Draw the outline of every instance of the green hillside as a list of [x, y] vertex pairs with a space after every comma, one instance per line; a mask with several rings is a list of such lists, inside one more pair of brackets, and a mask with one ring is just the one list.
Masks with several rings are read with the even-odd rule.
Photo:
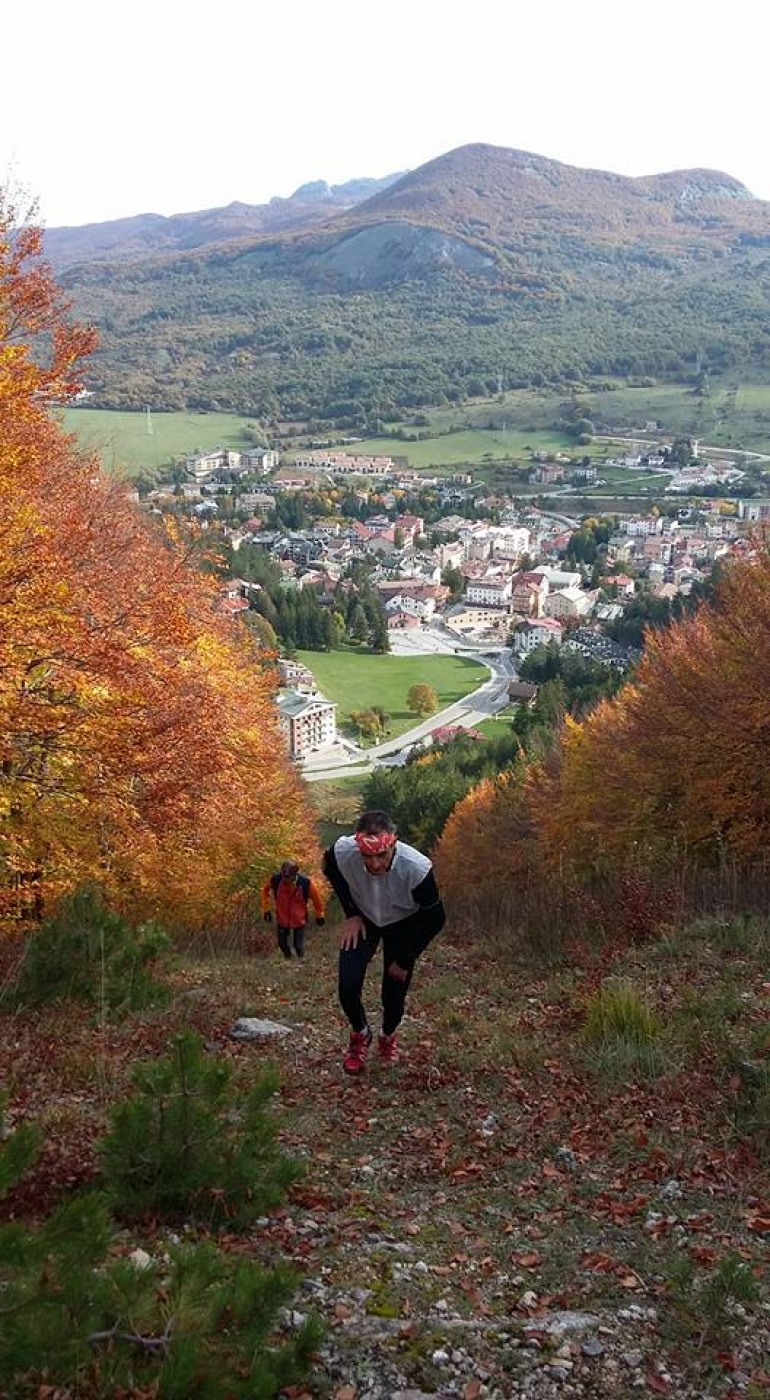
[[360, 427], [427, 403], [454, 403], [516, 387], [561, 386], [604, 378], [676, 380], [701, 387], [710, 376], [761, 382], [770, 363], [770, 210], [727, 176], [699, 170], [637, 180], [569, 167], [523, 153], [473, 145], [432, 162], [311, 232], [217, 243], [182, 254], [72, 267], [61, 278], [79, 313], [99, 326], [103, 338], [88, 380], [98, 406], [228, 410], [268, 419], [322, 418]]

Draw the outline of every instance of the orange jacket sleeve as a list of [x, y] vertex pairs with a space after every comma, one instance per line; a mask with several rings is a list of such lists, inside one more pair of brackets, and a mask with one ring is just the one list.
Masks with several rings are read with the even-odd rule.
[[272, 910], [273, 891], [271, 881], [273, 876], [269, 876], [262, 887], [261, 894], [261, 912], [264, 914]]
[[325, 907], [323, 898], [321, 892], [311, 878], [309, 882], [308, 893], [309, 899], [312, 903], [316, 917], [321, 918], [325, 917]]

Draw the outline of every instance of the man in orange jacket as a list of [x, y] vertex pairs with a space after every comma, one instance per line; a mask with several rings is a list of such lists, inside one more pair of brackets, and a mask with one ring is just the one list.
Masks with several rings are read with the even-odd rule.
[[303, 958], [309, 903], [313, 904], [316, 926], [321, 927], [325, 922], [325, 913], [323, 899], [317, 887], [309, 876], [301, 874], [297, 861], [285, 860], [279, 870], [269, 877], [262, 888], [261, 897], [263, 917], [266, 922], [272, 922], [273, 916], [271, 905], [274, 901], [279, 947], [285, 958], [292, 958], [291, 941], [297, 958]]

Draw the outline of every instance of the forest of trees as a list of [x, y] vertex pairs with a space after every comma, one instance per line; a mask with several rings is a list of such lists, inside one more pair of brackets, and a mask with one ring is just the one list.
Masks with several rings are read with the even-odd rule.
[[357, 430], [375, 428], [376, 422], [428, 404], [457, 403], [469, 397], [495, 395], [502, 375], [508, 388], [582, 383], [596, 376], [688, 379], [698, 358], [705, 356], [714, 375], [748, 364], [765, 365], [769, 357], [766, 250], [738, 241], [724, 257], [680, 263], [674, 283], [663, 259], [647, 259], [635, 244], [596, 251], [575, 238], [540, 234], [526, 241], [526, 277], [521, 273], [521, 247], [513, 255], [516, 272], [502, 269], [509, 253], [502, 247], [499, 279], [475, 278], [444, 272], [377, 288], [334, 286], [307, 273], [301, 245], [270, 243], [217, 256], [204, 253], [112, 267], [108, 278], [100, 264], [70, 269], [63, 278], [82, 315], [98, 321], [104, 341], [88, 377], [94, 405], [116, 408], [229, 409], [266, 421], [320, 418]]
[[616, 934], [628, 924], [647, 930], [675, 917], [682, 900], [711, 889], [746, 891], [764, 866], [770, 829], [770, 771], [766, 762], [770, 652], [770, 540], [756, 540], [749, 556], [734, 559], [724, 568], [711, 599], [667, 627], [647, 632], [645, 651], [634, 676], [611, 698], [603, 699], [581, 721], [566, 714], [553, 749], [538, 759], [482, 781], [452, 809], [437, 849], [437, 864], [450, 897], [465, 898], [461, 871], [474, 859], [481, 863], [476, 895], [483, 884], [484, 853], [495, 853], [495, 893], [516, 895], [520, 918], [566, 920], [574, 933], [584, 915], [594, 933]]
[[50, 410], [77, 390], [94, 335], [67, 322], [66, 308], [39, 257], [40, 237], [34, 229], [15, 229], [13, 208], [0, 205], [0, 499], [3, 520], [0, 581], [0, 924], [40, 916], [57, 897], [89, 881], [98, 881], [116, 907], [166, 920], [170, 927], [223, 917], [239, 889], [245, 889], [289, 847], [312, 861], [316, 837], [303, 790], [286, 756], [277, 726], [273, 675], [249, 640], [216, 612], [216, 579], [194, 566], [172, 524], [165, 530], [133, 506], [121, 481], [102, 476], [94, 459], [81, 455], [61, 432]]
[[253, 608], [266, 622], [284, 650], [290, 653], [298, 649], [324, 651], [339, 648], [344, 644], [362, 645], [376, 654], [389, 651], [387, 616], [381, 599], [369, 583], [367, 569], [353, 564], [348, 571], [347, 587], [342, 582], [336, 587], [332, 599], [321, 601], [315, 588], [286, 588], [277, 559], [259, 545], [241, 545], [236, 559], [231, 555], [232, 571], [245, 581], [261, 585], [253, 598]]

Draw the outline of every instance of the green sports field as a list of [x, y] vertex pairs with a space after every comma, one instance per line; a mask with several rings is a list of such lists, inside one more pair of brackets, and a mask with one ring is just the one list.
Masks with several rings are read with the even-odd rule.
[[157, 469], [187, 455], [220, 447], [238, 450], [249, 445], [246, 433], [247, 419], [228, 413], [190, 413], [123, 412], [70, 407], [62, 412], [65, 430], [75, 435], [84, 448], [98, 452], [105, 470], [135, 476], [141, 473], [154, 476]]
[[439, 709], [450, 705], [476, 689], [487, 677], [487, 668], [472, 659], [461, 657], [428, 655], [411, 657], [334, 652], [327, 653], [302, 651], [297, 654], [300, 661], [311, 670], [321, 692], [338, 706], [338, 725], [343, 728], [351, 711], [366, 709], [379, 704], [390, 716], [388, 729], [394, 738], [419, 722], [419, 717], [407, 709], [407, 694], [412, 684], [424, 682], [433, 686], [439, 696]]

